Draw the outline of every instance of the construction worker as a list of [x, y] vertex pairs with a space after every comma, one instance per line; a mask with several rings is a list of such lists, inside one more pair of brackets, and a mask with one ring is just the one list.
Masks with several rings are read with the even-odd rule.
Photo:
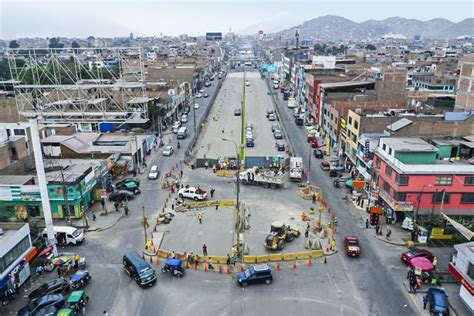
[[432, 266], [433, 264], [434, 269], [436, 269], [437, 263], [437, 257], [435, 257], [437, 256], [433, 257]]
[[331, 244], [331, 250], [334, 251], [335, 251], [336, 247], [336, 243], [335, 239], [332, 239]]
[[312, 207], [310, 207], [310, 213], [311, 215], [315, 214], [314, 208]]

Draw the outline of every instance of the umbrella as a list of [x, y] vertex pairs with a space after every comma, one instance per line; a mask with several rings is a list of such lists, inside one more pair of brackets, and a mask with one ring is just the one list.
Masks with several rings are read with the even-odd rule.
[[68, 257], [58, 257], [60, 258], [55, 258], [50, 261], [56, 266], [60, 266], [70, 261], [71, 259]]
[[54, 249], [50, 246], [48, 246], [39, 253], [38, 257], [40, 257], [44, 255], [47, 255]]
[[411, 260], [411, 265], [415, 268], [424, 271], [429, 271], [433, 269], [434, 267], [431, 261], [428, 259], [424, 257], [416, 257]]

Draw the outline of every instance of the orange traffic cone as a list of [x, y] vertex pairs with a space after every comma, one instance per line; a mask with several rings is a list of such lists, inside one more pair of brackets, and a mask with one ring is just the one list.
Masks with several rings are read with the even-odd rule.
[[196, 262], [194, 266], [195, 271], [196, 270], [199, 270], [199, 266], [197, 262]]
[[218, 271], [221, 275], [222, 273], [222, 266], [219, 266], [219, 269]]
[[324, 258], [324, 264], [327, 264], [327, 259], [325, 255]]
[[157, 255], [156, 259], [157, 257], [156, 264], [159, 265], [159, 257]]
[[326, 251], [328, 254], [330, 250], [329, 247], [329, 246], [327, 246]]
[[153, 247], [153, 252], [156, 256], [157, 252], [157, 251], [155, 247]]
[[281, 264], [277, 263], [276, 270], [279, 271], [280, 271], [280, 265]]
[[309, 267], [313, 266], [312, 265], [312, 261], [313, 260], [309, 259], [308, 264]]
[[297, 267], [296, 261], [294, 261], [293, 265], [293, 269], [296, 269]]
[[227, 274], [231, 274], [231, 271], [230, 266], [227, 266]]
[[204, 271], [207, 272], [208, 272], [208, 267], [206, 263], [204, 263]]

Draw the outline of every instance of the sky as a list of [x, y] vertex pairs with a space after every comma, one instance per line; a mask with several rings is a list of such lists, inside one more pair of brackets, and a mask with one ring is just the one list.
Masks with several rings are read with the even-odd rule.
[[259, 30], [269, 33], [300, 24], [304, 21], [328, 14], [337, 15], [359, 22], [371, 19], [380, 20], [395, 16], [425, 20], [436, 18], [445, 18], [454, 22], [458, 22], [466, 18], [472, 18], [474, 14], [474, 5], [472, 0], [366, 0], [359, 1], [351, 0], [220, 0], [127, 0], [98, 0], [94, 1], [72, 0], [0, 0], [0, 39], [12, 39], [24, 37], [49, 37], [58, 36], [84, 38], [89, 36], [102, 37], [127, 36], [132, 33], [136, 36], [153, 36], [186, 34], [193, 35], [203, 35], [207, 32], [228, 32], [230, 28], [238, 34], [255, 34]]

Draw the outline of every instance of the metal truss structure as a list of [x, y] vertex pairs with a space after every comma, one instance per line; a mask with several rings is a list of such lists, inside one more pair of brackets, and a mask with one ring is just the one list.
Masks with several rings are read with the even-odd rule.
[[104, 48], [16, 49], [9, 49], [7, 53], [12, 78], [19, 82], [14, 86], [18, 111], [25, 119], [38, 118], [40, 122], [71, 123], [128, 122], [146, 122], [148, 118], [148, 103], [151, 99], [146, 96], [143, 60], [143, 53], [141, 48], [108, 48]]

